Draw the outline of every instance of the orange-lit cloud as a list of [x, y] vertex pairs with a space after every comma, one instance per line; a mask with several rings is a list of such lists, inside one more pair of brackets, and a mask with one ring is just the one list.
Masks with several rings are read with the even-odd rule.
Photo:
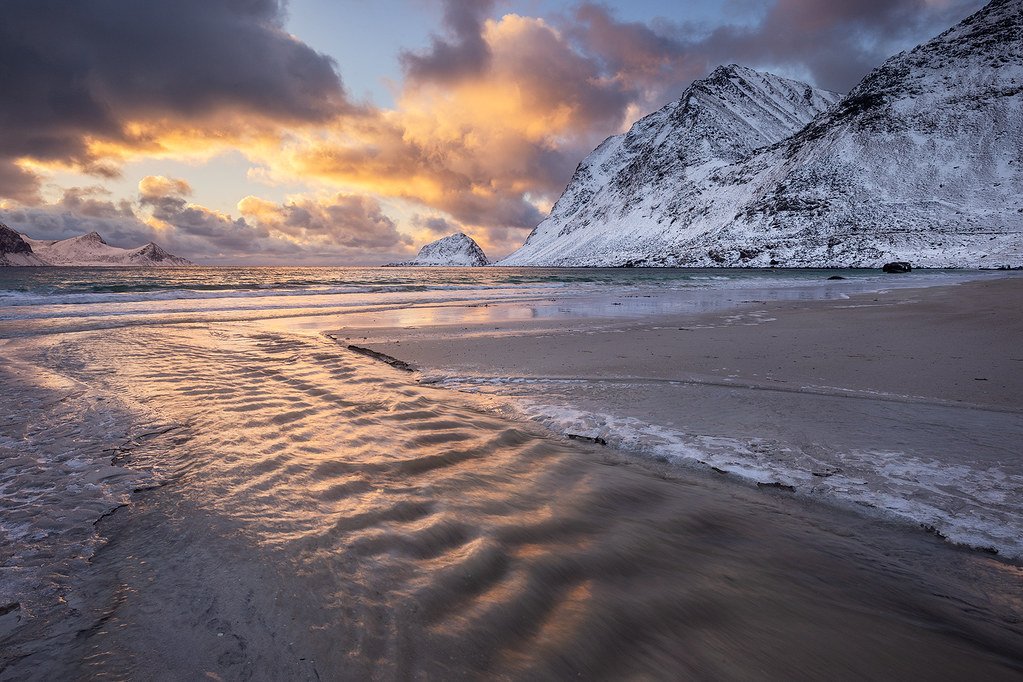
[[408, 80], [394, 111], [382, 112], [372, 120], [343, 118], [312, 136], [299, 136], [286, 145], [282, 156], [266, 162], [280, 173], [317, 178], [357, 191], [402, 198], [444, 211], [462, 223], [499, 228], [530, 228], [543, 217], [538, 205], [550, 205], [582, 155], [609, 133], [620, 129], [631, 98], [619, 84], [603, 78], [598, 64], [577, 52], [555, 27], [540, 19], [508, 15], [499, 20], [484, 22], [481, 29], [488, 56], [487, 68], [437, 80]]
[[[187, 256], [305, 258], [318, 250], [327, 257], [373, 260], [386, 254], [400, 255], [449, 229], [472, 233], [494, 257], [516, 247], [560, 193], [580, 159], [600, 141], [671, 98], [719, 63], [735, 62], [808, 74], [824, 87], [847, 88], [908, 34], [920, 40], [977, 7], [982, 0], [733, 0], [756, 21], [736, 25], [696, 26], [683, 23], [620, 21], [606, 5], [582, 2], [566, 14], [541, 18], [508, 14], [494, 19], [495, 0], [444, 0], [444, 35], [434, 36], [426, 50], [399, 54], [405, 73], [392, 110], [352, 104], [342, 85], [336, 64], [283, 30], [282, 4], [271, 0], [180, 0], [171, 4], [110, 0], [104, 12], [91, 0], [62, 5], [61, 12], [48, 12], [49, 2], [9, 0], [0, 27], [0, 86], [16, 105], [0, 107], [0, 202], [7, 221], [13, 205], [25, 221], [53, 235], [102, 221], [124, 238], [156, 234]], [[305, 186], [304, 194], [272, 202], [254, 195], [242, 198], [230, 214], [190, 203], [191, 188], [184, 181], [154, 176], [142, 177], [136, 197], [111, 197], [94, 187], [68, 189], [56, 203], [41, 207], [40, 182], [55, 170], [73, 169], [103, 182], [137, 159], [209, 159], [227, 150], [238, 150], [257, 166], [251, 177]]]

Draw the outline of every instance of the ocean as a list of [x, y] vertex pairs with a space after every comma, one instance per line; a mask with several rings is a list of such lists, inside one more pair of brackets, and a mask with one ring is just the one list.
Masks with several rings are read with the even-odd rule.
[[[926, 489], [940, 489], [956, 511], [966, 509], [949, 489], [955, 478], [974, 481], [969, 496], [987, 495], [984, 542], [1005, 554], [1019, 537], [997, 535], [1013, 522], [1017, 473], [942, 468], [948, 462], [908, 461], [889, 451], [881, 467], [860, 451], [861, 468], [816, 497], [781, 490], [792, 470], [746, 442], [694, 438], [609, 408], [612, 389], [600, 382], [406, 372], [345, 348], [344, 331], [473, 324], [497, 335], [511, 322], [592, 326], [741, 309], [752, 302], [838, 300], [863, 292], [950, 284], [997, 275], [926, 270], [903, 279], [869, 271], [311, 268], [199, 268], [172, 269], [0, 268], [0, 504], [0, 679], [114, 678], [327, 679], [803, 678], [908, 675], [953, 679], [1011, 677], [1020, 673], [1019, 562], [952, 545], [913, 527], [914, 501], [933, 506]], [[864, 473], [901, 468], [924, 482], [880, 499]], [[963, 426], [964, 433], [997, 428], [1008, 439], [1021, 428], [1018, 413]], [[703, 388], [681, 387], [676, 399], [708, 405]], [[887, 413], [892, 432], [922, 415]], [[949, 419], [945, 406], [926, 405], [928, 420]], [[873, 514], [898, 497], [907, 508]]]

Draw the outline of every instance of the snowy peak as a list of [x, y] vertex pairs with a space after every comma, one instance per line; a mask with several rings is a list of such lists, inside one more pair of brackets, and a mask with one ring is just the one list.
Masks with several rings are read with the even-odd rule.
[[[812, 139], [839, 124], [867, 126], [891, 113], [941, 113], [923, 111], [931, 102], [921, 98], [936, 97], [953, 106], [964, 106], [969, 96], [996, 97], [1018, 97], [1023, 89], [1023, 75], [1020, 71], [1023, 52], [1023, 4], [1018, 0], [995, 0], [973, 15], [931, 40], [903, 53], [893, 56], [865, 77], [831, 112], [808, 128], [806, 136]], [[985, 102], [981, 101], [971, 108], [981, 108]]]
[[814, 88], [804, 83], [776, 76], [733, 64], [716, 68], [706, 79], [695, 82], [689, 89], [686, 104], [687, 115], [676, 115], [669, 121], [675, 126], [687, 127], [695, 134], [689, 139], [692, 147], [698, 142], [718, 159], [734, 162], [744, 159], [758, 149], [781, 141], [802, 128], [820, 113], [829, 109], [841, 98], [840, 94]]
[[738, 248], [759, 250], [762, 257], [751, 259], [749, 265], [766, 264], [767, 258], [789, 265], [873, 265], [892, 260], [907, 260], [928, 267], [986, 267], [1019, 266], [1023, 260], [1023, 31], [1023, 2], [999, 0], [914, 50], [894, 56], [872, 72], [829, 113], [792, 138], [776, 157], [764, 156], [757, 167], [744, 168], [745, 182], [754, 174], [761, 175], [760, 187], [745, 205], [737, 207], [738, 219], [723, 230], [714, 248], [729, 264]]
[[110, 246], [96, 231], [83, 235], [55, 241], [37, 240], [15, 233], [30, 249], [34, 262], [16, 262], [12, 257], [8, 257], [6, 264], [0, 254], [0, 265], [39, 265], [62, 266], [186, 266], [193, 265], [190, 261], [170, 254], [154, 243], [133, 249], [126, 249]]
[[[575, 259], [598, 248], [619, 255], [624, 236], [613, 231], [629, 213], [648, 214], [696, 193], [704, 179], [715, 170], [750, 157], [758, 149], [785, 140], [840, 99], [839, 94], [813, 88], [807, 84], [736, 65], [718, 67], [709, 76], [690, 85], [678, 99], [635, 123], [627, 133], [609, 138], [582, 162], [548, 218], [530, 234], [524, 246], [501, 263], [511, 265], [589, 264]], [[571, 233], [574, 238], [551, 248], [552, 240], [564, 239]], [[641, 253], [644, 247], [630, 247], [630, 256]]]
[[93, 231], [79, 237], [72, 238], [67, 241], [73, 241], [78, 243], [102, 245], [106, 245], [106, 243], [97, 231]]
[[147, 265], [190, 265], [190, 262], [182, 258], [172, 255], [154, 242], [150, 242], [143, 246], [129, 251], [126, 257], [132, 264]]
[[478, 267], [487, 265], [489, 261], [483, 251], [473, 239], [463, 233], [456, 233], [423, 246], [414, 260], [400, 265], [417, 266], [445, 266]]

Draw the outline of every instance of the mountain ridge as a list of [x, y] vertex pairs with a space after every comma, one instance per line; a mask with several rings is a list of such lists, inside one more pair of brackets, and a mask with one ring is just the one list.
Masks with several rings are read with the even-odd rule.
[[194, 265], [191, 261], [171, 254], [152, 241], [140, 247], [126, 249], [108, 245], [98, 233], [93, 231], [86, 234], [60, 240], [38, 240], [30, 238], [0, 223], [0, 266], [54, 266], [63, 267], [86, 266], [90, 267], [131, 266], [173, 267]]
[[[670, 183], [647, 182], [629, 187], [611, 175], [595, 179], [577, 173], [549, 216], [502, 265], [595, 265], [875, 267], [892, 260], [910, 260], [923, 267], [1003, 267], [1023, 264], [1023, 106], [1023, 30], [1020, 0], [995, 0], [977, 13], [911, 51], [895, 55], [865, 77], [850, 93], [783, 139], [762, 146], [744, 160], [713, 165], [680, 163]], [[637, 177], [664, 169], [649, 159], [628, 172]], [[588, 197], [569, 213], [560, 206], [566, 197]], [[700, 82], [700, 88], [713, 88], [717, 83], [711, 77]], [[742, 153], [746, 140], [727, 139]]]
[[[538, 239], [549, 238], [555, 230], [560, 238], [581, 230], [590, 239], [611, 236], [585, 228], [621, 218], [638, 209], [649, 214], [657, 210], [662, 202], [645, 202], [658, 189], [679, 199], [696, 195], [710, 173], [741, 160], [766, 145], [782, 141], [839, 100], [839, 95], [792, 80], [733, 64], [716, 68], [707, 78], [693, 82], [677, 99], [636, 122], [627, 132], [607, 139], [579, 165], [566, 191], [554, 206], [549, 217], [532, 231], [523, 248], [501, 261], [501, 265], [534, 264], [519, 262], [522, 250]], [[641, 257], [642, 249], [612, 239], [607, 250], [630, 258]], [[655, 241], [657, 235], [644, 235]]]

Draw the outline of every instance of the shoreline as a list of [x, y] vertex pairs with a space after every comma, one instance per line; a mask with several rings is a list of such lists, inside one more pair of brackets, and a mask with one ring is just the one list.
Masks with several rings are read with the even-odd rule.
[[[851, 394], [879, 392], [1023, 412], [1023, 351], [1013, 340], [1023, 337], [1023, 276], [995, 280], [858, 293], [846, 299], [797, 302], [747, 300], [726, 311], [639, 317], [631, 319], [599, 318], [533, 322], [504, 321], [497, 327], [490, 323], [431, 325], [420, 328], [353, 326], [325, 331], [340, 342], [346, 338], [359, 339], [358, 344], [431, 373], [464, 372], [487, 376], [644, 378], [681, 380], [705, 378], [732, 384], [735, 380], [814, 387], [814, 381]], [[937, 360], [945, 361], [927, 375], [915, 371]], [[785, 363], [760, 370], [767, 360], [787, 356]], [[618, 334], [629, 334], [633, 349], [618, 345]], [[830, 350], [808, 358], [803, 352], [816, 348]], [[572, 340], [555, 349], [546, 339]], [[874, 346], [868, 354], [855, 352], [869, 341]], [[865, 332], [885, 332], [885, 337], [865, 339]], [[986, 355], [966, 358], [970, 352], [987, 348]], [[794, 346], [800, 351], [798, 358], [787, 351]], [[818, 326], [825, 321], [834, 326], [829, 330]]]
[[1012, 341], [1023, 336], [1023, 277], [862, 294], [843, 300], [751, 302], [730, 311], [621, 320], [569, 320], [566, 324], [504, 323], [500, 325], [434, 326], [423, 329], [353, 328], [326, 333], [344, 346], [344, 334], [392, 364], [418, 369], [420, 383], [497, 396], [509, 413], [541, 423], [558, 434], [594, 440], [651, 461], [699, 465], [721, 473], [733, 473], [750, 485], [780, 488], [825, 502], [915, 525], [955, 545], [996, 554], [1013, 564], [1023, 559], [1022, 529], [1013, 500], [1023, 495], [1023, 466], [1014, 446], [1023, 436], [1023, 354]]

